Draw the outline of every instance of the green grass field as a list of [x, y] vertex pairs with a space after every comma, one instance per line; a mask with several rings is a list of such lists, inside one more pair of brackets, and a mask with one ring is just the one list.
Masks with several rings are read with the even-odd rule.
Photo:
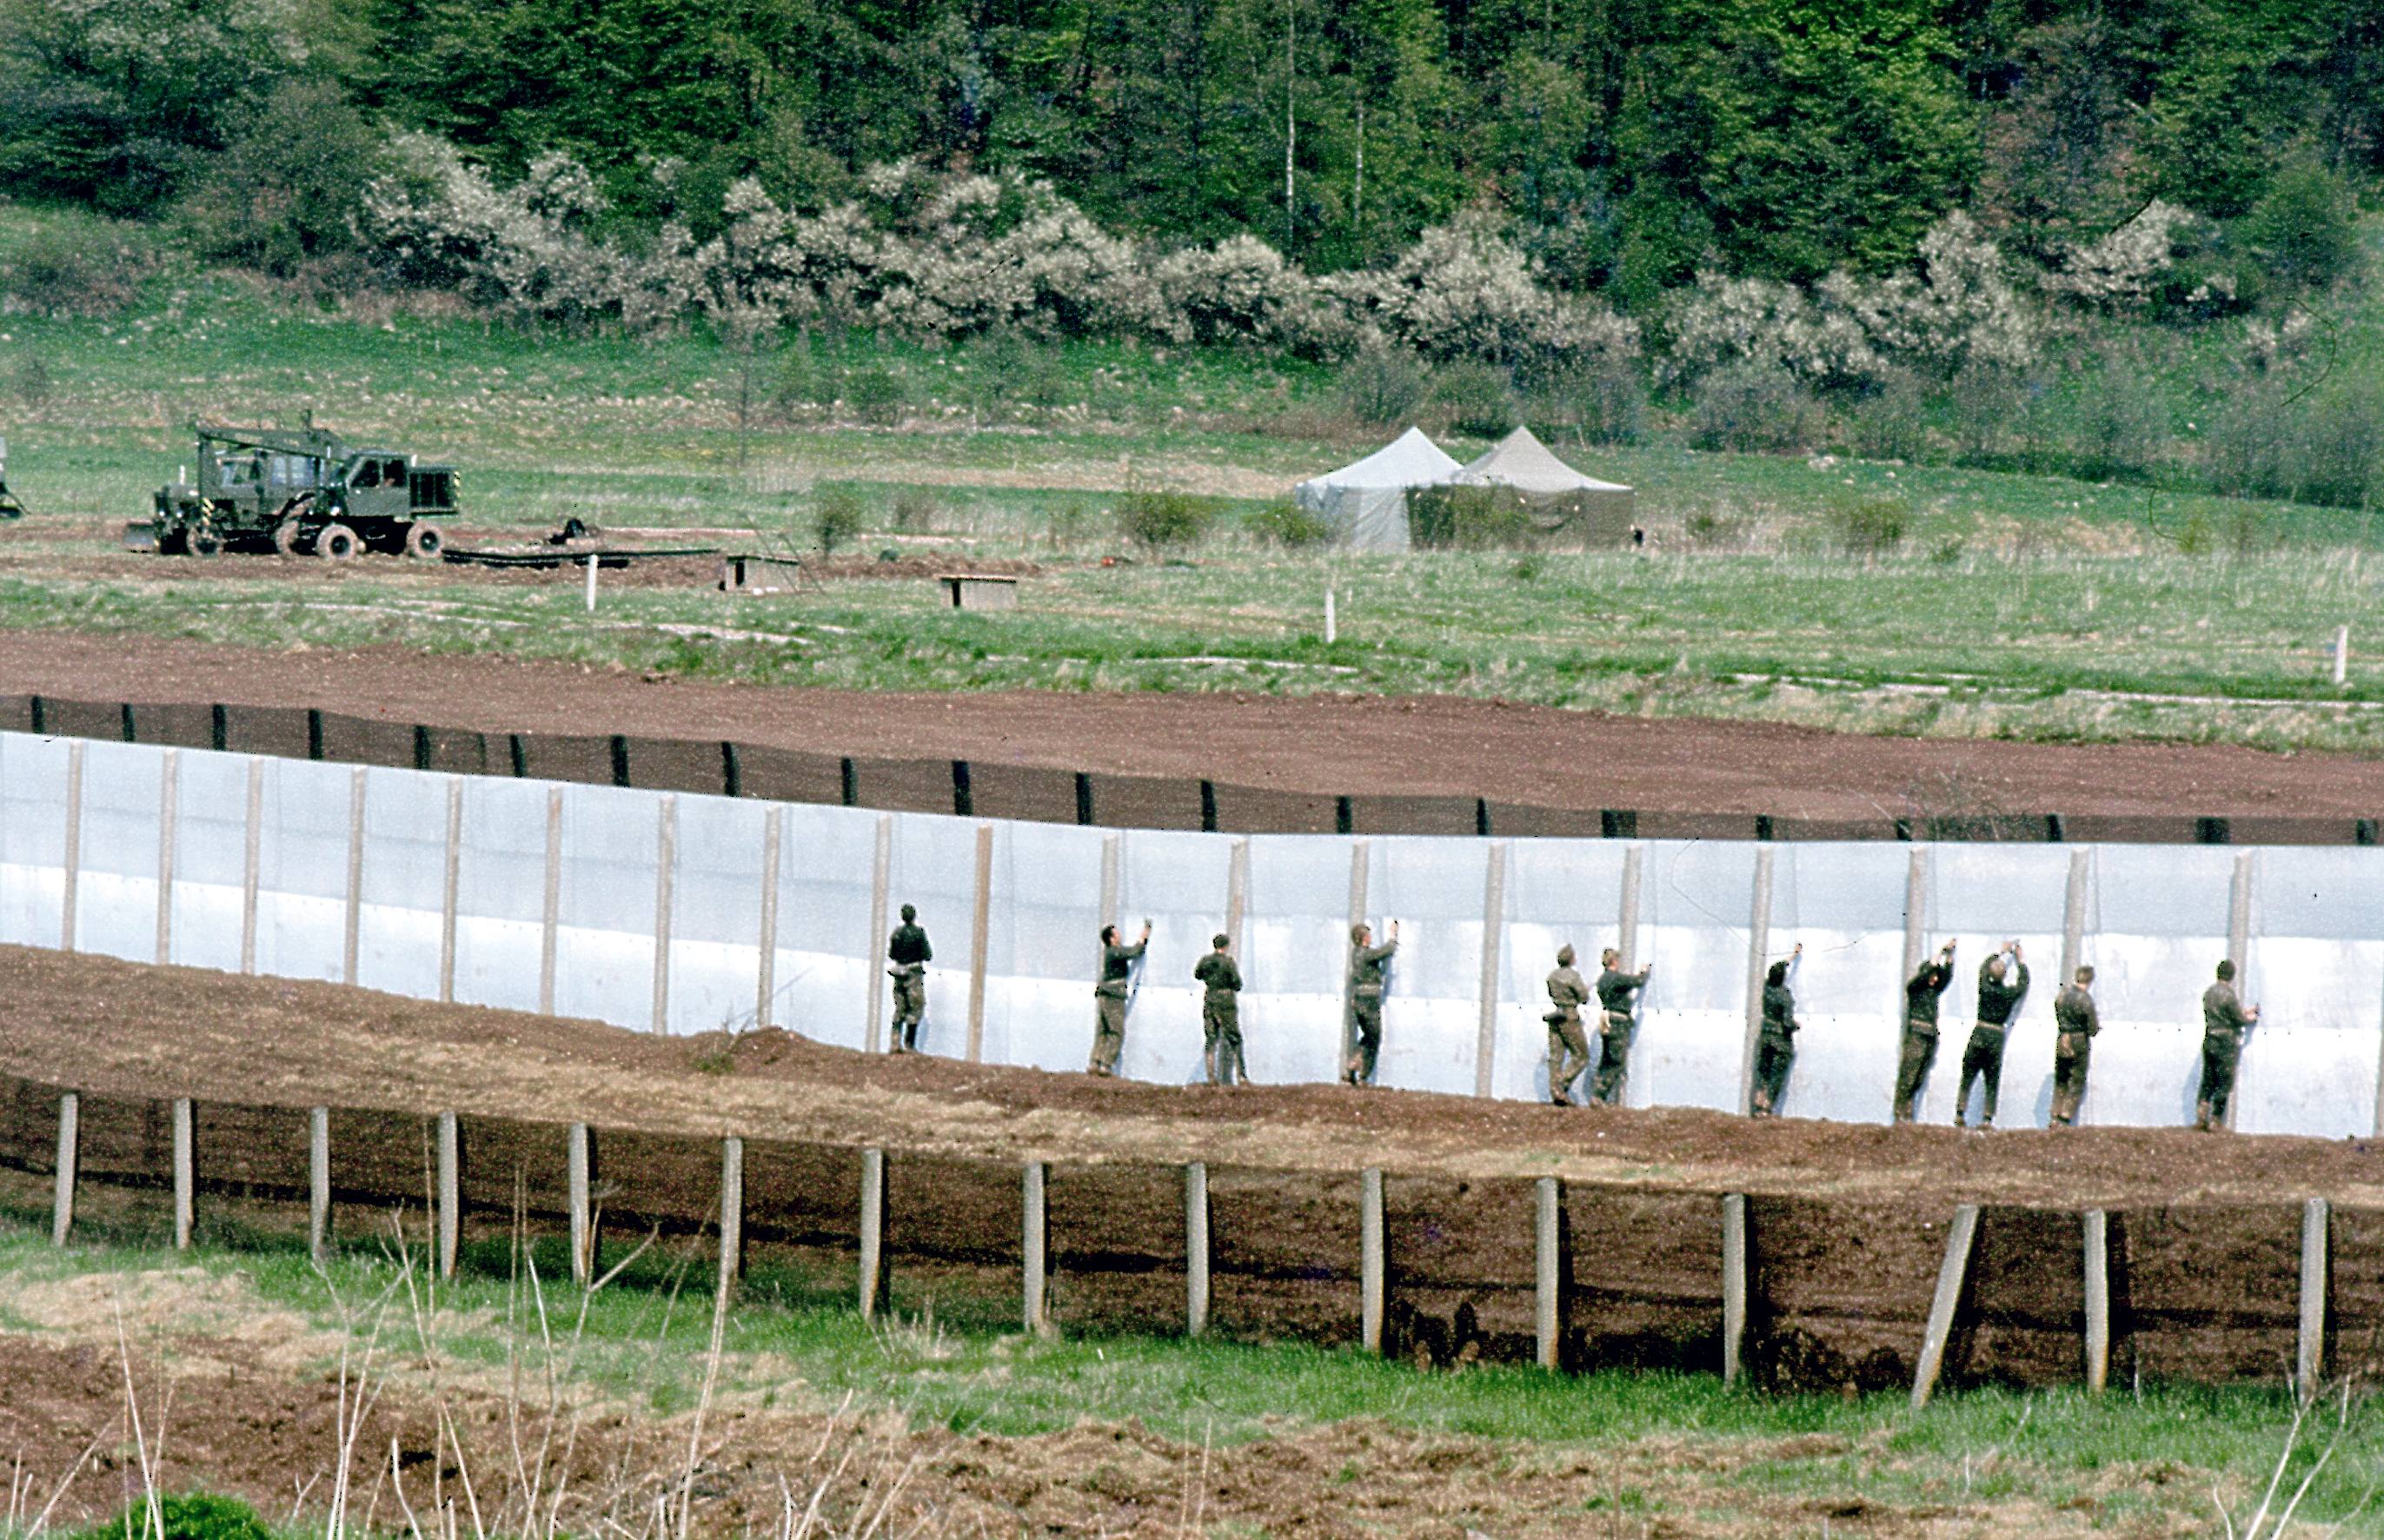
[[[2363, 661], [2384, 627], [2372, 518], [2357, 513], [1951, 467], [1690, 452], [1665, 435], [1627, 450], [1559, 445], [1588, 470], [1638, 486], [1645, 553], [1348, 556], [1278, 549], [1244, 524], [1253, 509], [1388, 436], [1350, 420], [1324, 367], [1226, 353], [1076, 344], [1020, 358], [997, 344], [929, 353], [870, 336], [815, 342], [801, 366], [741, 355], [705, 338], [530, 337], [453, 314], [305, 304], [240, 277], [167, 268], [115, 319], [0, 318], [0, 392], [14, 485], [35, 516], [0, 530], [0, 624], [278, 645], [388, 644], [553, 657], [722, 678], [876, 689], [1441, 691], [1643, 713], [1769, 718], [1877, 732], [2091, 739], [2136, 737], [2359, 750], [2377, 743], [2384, 673]], [[930, 552], [943, 564], [1020, 558], [1039, 565], [1016, 615], [956, 615], [925, 582], [839, 580], [785, 598], [727, 600], [703, 588], [612, 587], [590, 619], [567, 573], [542, 588], [374, 560], [341, 576], [236, 557], [220, 572], [113, 552], [112, 528], [189, 459], [190, 419], [288, 424], [309, 409], [324, 423], [464, 466], [467, 538], [520, 538], [572, 516], [744, 549], [813, 548], [823, 487], [847, 487], [862, 511], [850, 555]], [[1134, 489], [1190, 491], [1214, 500], [1214, 532], [1178, 552], [1138, 551], [1117, 532], [1120, 500]], [[2353, 630], [2351, 686], [2332, 687], [2324, 654], [2339, 624]], [[1326, 589], [1338, 594], [1339, 640], [1321, 639]], [[41, 217], [9, 211], [0, 244]], [[866, 412], [840, 398], [875, 379]]]

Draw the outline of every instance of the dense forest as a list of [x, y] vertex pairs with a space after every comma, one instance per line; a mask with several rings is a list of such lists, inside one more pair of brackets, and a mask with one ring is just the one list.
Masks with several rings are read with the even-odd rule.
[[2311, 166], [2361, 187], [2384, 169], [2384, 9], [2370, 0], [0, 0], [0, 188], [140, 217], [216, 210], [265, 258], [284, 263], [352, 241], [353, 205], [395, 134], [436, 134], [504, 182], [558, 151], [592, 171], [611, 220], [652, 226], [675, 215], [699, 242], [717, 232], [729, 187], [751, 178], [782, 208], [813, 211], [853, 194], [871, 168], [897, 161], [1041, 180], [1111, 230], [1186, 242], [1253, 234], [1314, 273], [1383, 263], [1466, 208], [1491, 208], [1551, 283], [1639, 313], [1703, 267], [1802, 281], [1897, 266], [1947, 210], [1968, 209], [2013, 253], [2041, 260], [2108, 232], [2154, 198], [2224, 222], [2254, 213], [2285, 170]]
[[[1589, 442], [1673, 432], [1698, 448], [1935, 458], [2373, 508], [2384, 496], [2384, 366], [2360, 205], [2384, 189], [2384, 7], [2372, 0], [0, 0], [0, 192], [84, 222], [0, 249], [0, 313], [112, 315], [163, 260], [250, 267], [322, 303], [409, 296], [532, 329], [706, 331], [734, 363], [738, 399], [837, 416], [900, 416], [900, 379], [850, 347], [965, 350], [986, 381], [1043, 374], [1064, 347], [1217, 346], [1335, 371], [1351, 424], [1424, 419], [1486, 436], [1519, 419]], [[1062, 409], [1019, 389], [997, 392], [1003, 413]]]

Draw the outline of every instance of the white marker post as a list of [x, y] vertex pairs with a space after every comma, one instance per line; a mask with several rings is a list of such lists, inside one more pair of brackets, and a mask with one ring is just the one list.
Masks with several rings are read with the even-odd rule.
[[598, 557], [591, 552], [586, 559], [585, 593], [585, 609], [590, 614], [595, 613], [598, 578]]
[[2341, 625], [2338, 627], [2332, 652], [2332, 681], [2335, 686], [2341, 687], [2347, 683], [2347, 674], [2349, 641], [2349, 625]]
[[1333, 590], [1328, 586], [1324, 600], [1324, 622], [1323, 638], [1326, 644], [1331, 646], [1336, 640], [1335, 597]]

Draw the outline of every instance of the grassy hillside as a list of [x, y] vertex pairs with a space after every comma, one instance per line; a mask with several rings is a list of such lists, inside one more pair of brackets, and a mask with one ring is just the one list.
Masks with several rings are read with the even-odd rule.
[[[2364, 748], [2378, 740], [2384, 673], [2361, 660], [2384, 629], [2366, 515], [1992, 471], [1819, 456], [1702, 453], [1662, 432], [1627, 449], [1558, 444], [1587, 470], [1637, 485], [1647, 551], [1596, 554], [1431, 553], [1388, 559], [1280, 549], [1249, 521], [1290, 485], [1387, 437], [1352, 418], [1331, 370], [1235, 354], [1083, 344], [1024, 357], [996, 344], [930, 352], [859, 335], [754, 356], [692, 334], [651, 341], [523, 334], [455, 315], [317, 306], [242, 278], [181, 268], [147, 279], [137, 302], [113, 318], [0, 317], [0, 394], [15, 485], [36, 516], [0, 530], [0, 624], [122, 630], [278, 645], [386, 643], [529, 653], [726, 677], [880, 688], [1437, 690], [1654, 713], [1765, 716], [1881, 731], [2102, 738], [2142, 736]], [[842, 498], [856, 516], [852, 553], [931, 553], [941, 565], [1007, 558], [1038, 565], [1015, 615], [957, 615], [925, 581], [835, 580], [788, 598], [730, 600], [699, 587], [611, 587], [596, 617], [579, 611], [575, 578], [501, 584], [376, 558], [345, 572], [235, 557], [216, 567], [114, 553], [112, 531], [189, 457], [189, 420], [290, 423], [309, 409], [324, 423], [464, 466], [469, 538], [519, 537], [576, 515], [610, 528], [689, 529], [733, 548], [815, 549], [823, 501]], [[1198, 493], [1216, 522], [1204, 540], [1161, 553], [1128, 545], [1115, 515], [1132, 491]], [[2351, 688], [2326, 679], [2324, 650], [2340, 624], [2354, 632]], [[2380, 348], [2372, 326], [2350, 334], [2340, 367], [2367, 367]], [[1321, 637], [1326, 588], [1338, 591], [1339, 638]]]

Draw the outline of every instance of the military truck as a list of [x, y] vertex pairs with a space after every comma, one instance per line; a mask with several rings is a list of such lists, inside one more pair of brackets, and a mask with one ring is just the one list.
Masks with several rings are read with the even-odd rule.
[[440, 524], [456, 514], [458, 472], [452, 466], [418, 464], [412, 454], [390, 449], [357, 446], [310, 424], [289, 431], [197, 425], [194, 478], [158, 489], [150, 521], [127, 525], [124, 543], [130, 549], [209, 558], [228, 550], [264, 550], [344, 562], [363, 551], [399, 553], [427, 560], [438, 559], [445, 544]]

